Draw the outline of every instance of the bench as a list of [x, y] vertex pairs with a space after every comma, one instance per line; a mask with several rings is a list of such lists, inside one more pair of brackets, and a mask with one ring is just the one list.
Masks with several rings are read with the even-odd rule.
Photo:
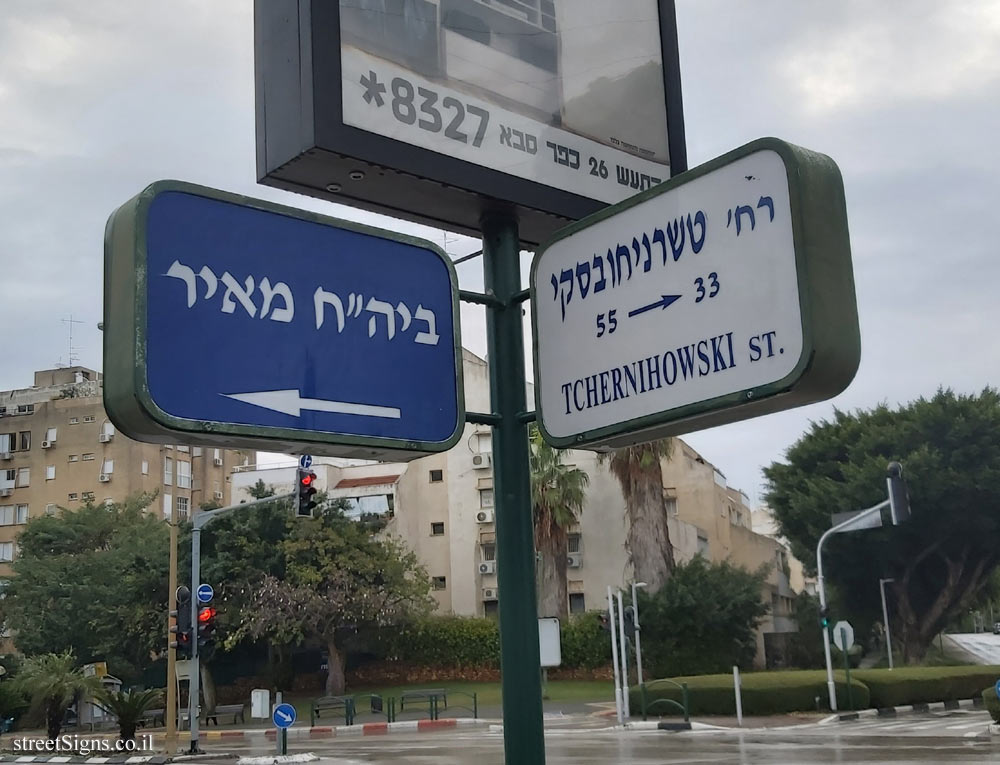
[[144, 727], [148, 724], [152, 727], [157, 727], [158, 722], [160, 727], [165, 726], [165, 709], [162, 708], [158, 709], [150, 709], [145, 711], [139, 721], [139, 726]]
[[311, 726], [315, 726], [316, 719], [320, 717], [322, 711], [343, 710], [346, 725], [353, 725], [354, 713], [354, 709], [353, 698], [349, 696], [327, 696], [313, 700], [310, 709], [310, 714]]
[[438, 704], [439, 700], [443, 702], [443, 707], [447, 710], [447, 691], [443, 688], [434, 688], [432, 689], [421, 689], [403, 692], [400, 696], [400, 711], [404, 711], [406, 702], [425, 701], [428, 703], [429, 712], [431, 719], [437, 719]]
[[220, 715], [224, 717], [232, 715], [234, 724], [236, 724], [237, 720], [241, 723], [245, 723], [244, 712], [244, 704], [233, 704], [231, 705], [217, 705], [213, 713], [206, 715], [206, 727], [213, 719], [217, 727], [219, 725], [218, 718]]

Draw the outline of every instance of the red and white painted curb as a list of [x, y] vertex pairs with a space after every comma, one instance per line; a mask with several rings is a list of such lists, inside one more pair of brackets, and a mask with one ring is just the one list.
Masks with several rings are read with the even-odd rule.
[[[347, 736], [366, 736], [385, 735], [398, 732], [428, 732], [447, 729], [488, 725], [490, 721], [470, 718], [448, 718], [436, 720], [412, 720], [392, 722], [375, 722], [346, 726], [317, 726], [305, 728], [292, 727], [288, 729], [288, 739], [316, 739]], [[275, 739], [277, 734], [274, 728], [260, 729], [205, 731], [200, 734], [203, 741], [225, 741], [241, 739]]]

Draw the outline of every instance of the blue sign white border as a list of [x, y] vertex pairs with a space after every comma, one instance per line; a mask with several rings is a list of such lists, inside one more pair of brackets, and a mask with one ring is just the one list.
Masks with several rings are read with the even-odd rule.
[[[272, 713], [272, 721], [277, 728], [282, 729], [286, 729], [293, 726], [297, 718], [297, 714], [294, 707], [290, 704], [288, 702], [276, 705]], [[283, 725], [279, 723], [278, 716], [279, 710], [286, 710], [284, 709], [290, 710], [291, 720]]]
[[[264, 449], [272, 451], [376, 459], [408, 460], [450, 449], [460, 440], [465, 426], [465, 412], [458, 280], [454, 265], [443, 249], [426, 240], [181, 181], [165, 180], [155, 182], [111, 214], [105, 229], [104, 318], [104, 405], [113, 424], [125, 435], [139, 441], [166, 444], [182, 443], [230, 448]], [[149, 211], [155, 198], [167, 192], [181, 192], [411, 245], [434, 252], [445, 262], [451, 284], [456, 381], [456, 427], [446, 440], [431, 442], [332, 433], [266, 426], [194, 420], [173, 416], [162, 410], [150, 395], [146, 363], [147, 270], [146, 229]]]
[[[538, 429], [546, 442], [557, 448], [590, 448], [603, 451], [684, 434], [820, 401], [841, 393], [851, 382], [860, 364], [861, 345], [843, 180], [839, 169], [832, 158], [769, 136], [749, 143], [652, 188], [565, 227], [536, 251], [530, 271], [535, 397]], [[802, 352], [794, 369], [779, 381], [564, 437], [547, 432], [541, 398], [540, 351], [537, 303], [538, 299], [538, 266], [546, 249], [556, 242], [626, 210], [742, 158], [763, 150], [775, 151], [785, 164], [791, 204], [793, 239], [802, 324]]]
[[[196, 596], [199, 603], [205, 604], [210, 603], [214, 596], [214, 589], [208, 583], [202, 583], [198, 588], [196, 592]], [[207, 594], [207, 598], [203, 596], [203, 590]]]

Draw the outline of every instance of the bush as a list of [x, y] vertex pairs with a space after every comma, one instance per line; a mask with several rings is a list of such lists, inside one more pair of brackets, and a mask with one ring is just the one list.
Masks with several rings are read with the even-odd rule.
[[450, 616], [435, 616], [418, 621], [395, 630], [383, 630], [382, 639], [386, 658], [432, 667], [498, 667], [500, 655], [498, 622], [490, 619]]
[[994, 722], [1000, 724], [1000, 698], [998, 698], [995, 686], [992, 686], [982, 691], [982, 696], [986, 708]]
[[561, 626], [561, 655], [563, 668], [595, 669], [609, 665], [611, 661], [611, 643], [609, 633], [601, 628], [597, 611], [573, 616]]
[[985, 685], [991, 685], [1000, 674], [1000, 666], [964, 666], [940, 667], [902, 667], [891, 670], [885, 669], [861, 670], [852, 673], [852, 678], [856, 677], [869, 687], [873, 707], [880, 708], [911, 704], [975, 698]]
[[[817, 710], [817, 696], [821, 708], [828, 709], [828, 694], [825, 671], [780, 671], [745, 674], [741, 676], [743, 713], [747, 715], [765, 715]], [[676, 683], [687, 683], [689, 691], [689, 712], [693, 715], [734, 715], [736, 710], [733, 678], [731, 673], [671, 678]], [[682, 691], [675, 686], [653, 681], [646, 684], [647, 709], [656, 699], [671, 699], [681, 703]], [[854, 709], [864, 709], [870, 705], [868, 688], [852, 675], [851, 685]], [[847, 680], [842, 672], [834, 675], [839, 710], [848, 709]], [[641, 694], [637, 687], [630, 690], [630, 708], [638, 715], [641, 709]], [[680, 715], [675, 707], [665, 708], [661, 704], [654, 709], [654, 714]]]

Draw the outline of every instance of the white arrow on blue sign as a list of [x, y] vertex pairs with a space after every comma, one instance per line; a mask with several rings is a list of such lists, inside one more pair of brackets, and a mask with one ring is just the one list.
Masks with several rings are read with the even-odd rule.
[[208, 603], [214, 598], [214, 591], [211, 585], [207, 584], [202, 584], [198, 587], [197, 594], [197, 598], [200, 603]]
[[287, 703], [283, 703], [276, 706], [273, 712], [272, 718], [275, 726], [279, 728], [290, 728], [296, 719], [296, 712], [293, 706]]
[[[105, 368], [118, 370], [118, 378], [105, 388], [110, 419], [126, 434], [141, 441], [199, 443], [351, 457], [409, 459], [453, 447], [464, 428], [457, 278], [449, 257], [430, 242], [193, 185], [168, 181], [155, 183], [112, 215], [105, 240]], [[197, 381], [187, 369], [198, 368]]]
[[313, 462], [313, 457], [307, 454], [300, 456], [299, 465], [304, 469], [310, 468]]

